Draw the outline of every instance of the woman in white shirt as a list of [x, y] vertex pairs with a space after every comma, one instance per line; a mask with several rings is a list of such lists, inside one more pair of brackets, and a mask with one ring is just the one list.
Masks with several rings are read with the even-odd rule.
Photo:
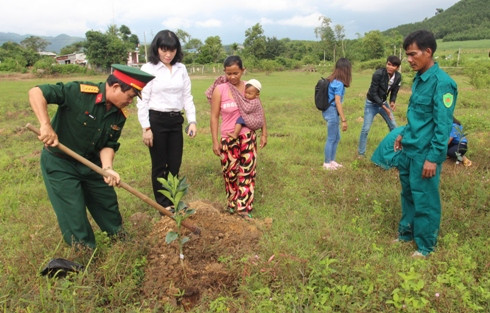
[[164, 30], [156, 34], [151, 44], [148, 63], [144, 64], [141, 69], [155, 76], [155, 79], [142, 90], [142, 97], [137, 103], [139, 121], [143, 130], [143, 142], [149, 148], [152, 164], [152, 182], [155, 200], [164, 207], [168, 207], [172, 205], [169, 199], [158, 191], [163, 189], [162, 184], [156, 179], [162, 177], [167, 179], [169, 171], [174, 176], [178, 175], [181, 164], [183, 151], [183, 137], [182, 126], [184, 122], [183, 111], [184, 109], [188, 124], [187, 133], [193, 139], [196, 135], [197, 130], [196, 123], [196, 113], [191, 90], [191, 82], [185, 66], [181, 63], [183, 56], [181, 45], [177, 36], [172, 31]]

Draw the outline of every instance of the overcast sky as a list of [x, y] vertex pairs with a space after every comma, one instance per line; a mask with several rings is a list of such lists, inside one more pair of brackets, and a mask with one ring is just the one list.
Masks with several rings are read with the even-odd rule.
[[261, 23], [266, 37], [287, 38], [295, 40], [317, 40], [313, 30], [320, 25], [319, 16], [331, 17], [333, 25], [339, 24], [344, 26], [347, 38], [357, 38], [357, 34], [363, 35], [372, 30], [384, 30], [403, 24], [421, 21], [425, 18], [434, 16], [437, 8], [447, 9], [459, 0], [293, 0], [262, 0], [254, 1], [240, 0], [142, 0], [49, 0], [45, 1], [19, 0], [10, 1], [2, 0], [1, 6], [0, 32], [13, 32], [21, 35], [54, 36], [61, 34], [84, 37], [87, 30], [96, 30], [105, 32], [110, 24], [125, 25], [143, 41], [149, 42], [157, 32], [163, 29], [176, 30], [180, 28], [203, 42], [210, 36], [219, 36], [223, 44], [243, 43], [246, 30], [257, 23]]

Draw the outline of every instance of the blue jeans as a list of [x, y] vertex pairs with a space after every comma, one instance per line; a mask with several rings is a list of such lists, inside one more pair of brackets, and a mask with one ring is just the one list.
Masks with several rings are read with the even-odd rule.
[[[394, 116], [390, 109], [390, 117], [383, 108], [377, 105], [366, 99], [364, 111], [364, 121], [360, 136], [358, 151], [358, 155], [364, 155], [366, 150], [367, 140], [368, 134], [375, 116], [376, 114], [380, 114], [388, 125], [390, 131], [397, 127], [396, 123], [394, 119]], [[383, 105], [387, 105], [386, 103]], [[392, 117], [393, 119], [389, 118]]]
[[336, 107], [331, 105], [328, 109], [322, 112], [323, 117], [327, 123], [327, 138], [324, 150], [324, 162], [328, 163], [335, 160], [336, 153], [338, 144], [340, 141], [339, 116]]

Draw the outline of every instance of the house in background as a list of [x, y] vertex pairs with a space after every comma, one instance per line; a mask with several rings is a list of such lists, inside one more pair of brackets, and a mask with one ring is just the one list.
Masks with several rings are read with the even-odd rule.
[[65, 55], [57, 56], [55, 61], [59, 64], [73, 64], [80, 65], [84, 66], [87, 65], [86, 55], [83, 53], [74, 53]]
[[[87, 60], [86, 55], [83, 53], [71, 53], [73, 54], [60, 55], [55, 58], [57, 63], [60, 64], [74, 64], [83, 66], [87, 66], [88, 61]], [[128, 52], [127, 65], [129, 66], [140, 67], [139, 60], [139, 53], [137, 49], [136, 51], [134, 51]]]
[[142, 66], [139, 63], [139, 51], [137, 50], [135, 51], [128, 52], [128, 56], [127, 63], [128, 66], [138, 67]]

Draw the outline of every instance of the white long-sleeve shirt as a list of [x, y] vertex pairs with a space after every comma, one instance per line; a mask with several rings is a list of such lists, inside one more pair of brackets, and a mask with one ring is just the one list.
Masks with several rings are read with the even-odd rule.
[[155, 78], [146, 85], [142, 91], [142, 99], [138, 99], [137, 105], [138, 111], [138, 118], [142, 128], [150, 127], [149, 116], [149, 110], [153, 110], [163, 112], [179, 112], [184, 109], [188, 124], [196, 121], [196, 112], [191, 91], [191, 81], [186, 68], [184, 64], [178, 62], [172, 66], [172, 72], [160, 61], [158, 64], [146, 63], [140, 69], [155, 76]]

